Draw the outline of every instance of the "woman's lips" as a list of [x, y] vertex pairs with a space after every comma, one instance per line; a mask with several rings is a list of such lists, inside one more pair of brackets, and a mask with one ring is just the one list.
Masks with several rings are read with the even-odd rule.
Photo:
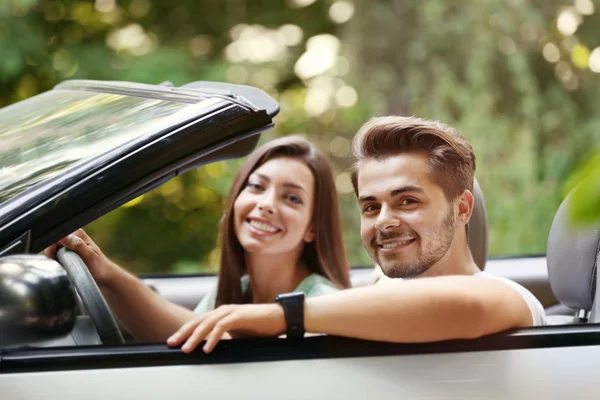
[[265, 236], [267, 235], [271, 235], [279, 233], [282, 230], [276, 226], [265, 221], [252, 218], [247, 218], [246, 222], [248, 225], [250, 230], [254, 233]]

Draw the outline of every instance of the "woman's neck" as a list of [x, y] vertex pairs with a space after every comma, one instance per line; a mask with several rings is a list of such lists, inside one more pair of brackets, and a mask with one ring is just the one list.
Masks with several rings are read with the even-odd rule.
[[253, 303], [269, 303], [274, 302], [275, 295], [294, 291], [297, 287], [306, 277], [310, 275], [310, 271], [299, 258], [300, 254], [296, 254], [274, 255], [274, 256], [246, 253], [246, 262], [249, 277]]

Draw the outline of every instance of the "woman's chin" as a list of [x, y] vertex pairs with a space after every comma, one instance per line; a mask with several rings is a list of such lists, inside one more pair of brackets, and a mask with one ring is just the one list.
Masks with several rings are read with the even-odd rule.
[[252, 238], [246, 238], [240, 242], [244, 250], [245, 251], [251, 253], [268, 253], [271, 247], [269, 243], [265, 243], [263, 240], [259, 240]]

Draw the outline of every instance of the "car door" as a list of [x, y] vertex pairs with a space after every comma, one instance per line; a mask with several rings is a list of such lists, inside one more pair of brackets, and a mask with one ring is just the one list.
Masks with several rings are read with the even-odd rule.
[[344, 398], [411, 399], [593, 399], [600, 373], [595, 367], [600, 356], [600, 327], [596, 325], [533, 328], [476, 339], [438, 343], [402, 345], [323, 336], [294, 341], [283, 339], [239, 339], [221, 342], [211, 355], [199, 351], [188, 355], [162, 344], [113, 347], [61, 348], [4, 351], [0, 360], [0, 388], [3, 399], [119, 399], [140, 398], [153, 399], [176, 398], [181, 400], [203, 398], [236, 399], [242, 397], [268, 399]]

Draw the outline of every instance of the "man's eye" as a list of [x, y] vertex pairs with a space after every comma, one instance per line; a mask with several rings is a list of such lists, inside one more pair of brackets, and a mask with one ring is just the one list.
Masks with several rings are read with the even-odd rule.
[[403, 199], [400, 204], [403, 206], [407, 206], [409, 205], [416, 204], [417, 202], [417, 200], [408, 198], [407, 199]]
[[376, 205], [370, 204], [363, 207], [363, 212], [368, 213], [368, 212], [372, 212], [376, 210], [377, 210], [378, 207]]

